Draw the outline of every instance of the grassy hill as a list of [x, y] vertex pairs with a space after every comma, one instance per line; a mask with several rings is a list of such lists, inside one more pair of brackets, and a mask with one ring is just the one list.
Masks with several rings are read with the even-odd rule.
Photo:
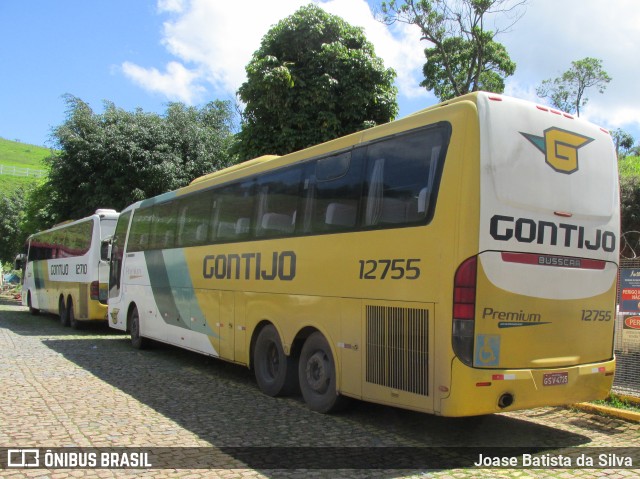
[[[37, 170], [45, 170], [46, 168], [43, 160], [51, 154], [51, 150], [47, 148], [21, 143], [0, 138], [0, 165], [6, 169], [7, 167], [26, 168]], [[21, 176], [17, 176], [6, 174], [0, 174], [0, 193], [7, 194], [19, 186], [27, 186], [42, 180], [39, 178]]]

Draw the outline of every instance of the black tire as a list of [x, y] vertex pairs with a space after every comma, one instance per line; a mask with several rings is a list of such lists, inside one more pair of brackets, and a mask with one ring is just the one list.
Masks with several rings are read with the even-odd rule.
[[81, 328], [81, 324], [75, 317], [73, 302], [71, 298], [70, 297], [67, 306], [67, 316], [69, 321], [69, 325], [74, 329], [77, 330]]
[[291, 356], [287, 356], [284, 352], [280, 338], [277, 331], [273, 325], [266, 325], [259, 333], [254, 347], [253, 358], [253, 364], [255, 376], [258, 384], [262, 392], [271, 397], [294, 394], [299, 390], [298, 383], [298, 377], [296, 359]]
[[32, 305], [31, 292], [29, 291], [27, 295], [27, 305], [29, 309], [29, 313], [34, 316], [39, 315], [40, 311], [39, 309], [35, 308], [32, 307]]
[[65, 305], [65, 302], [63, 297], [59, 297], [59, 305], [58, 310], [59, 314], [59, 318], [61, 325], [65, 326], [69, 326], [69, 318], [67, 313], [67, 309]]
[[137, 308], [135, 305], [130, 314], [129, 321], [131, 338], [131, 342], [132, 346], [136, 349], [145, 349], [148, 345], [148, 340], [140, 335], [140, 323], [139, 314]]
[[310, 409], [317, 412], [324, 413], [334, 412], [343, 409], [347, 404], [347, 399], [337, 393], [336, 387], [337, 383], [335, 363], [329, 344], [323, 335], [319, 332], [315, 332], [308, 337], [303, 346], [299, 360], [299, 384], [304, 399]]

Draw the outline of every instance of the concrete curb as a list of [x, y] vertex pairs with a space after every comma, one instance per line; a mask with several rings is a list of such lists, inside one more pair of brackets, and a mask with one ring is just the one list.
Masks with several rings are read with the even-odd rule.
[[611, 417], [613, 417], [633, 422], [640, 422], [640, 413], [627, 410], [588, 403], [578, 403], [570, 406], [570, 407], [587, 412], [594, 413], [599, 413]]

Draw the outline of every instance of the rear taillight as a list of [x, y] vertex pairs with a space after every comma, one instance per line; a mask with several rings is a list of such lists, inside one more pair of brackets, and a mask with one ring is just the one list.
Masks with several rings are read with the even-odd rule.
[[454, 352], [464, 364], [471, 366], [473, 362], [473, 353], [475, 318], [476, 282], [477, 274], [477, 257], [474, 256], [466, 260], [459, 266], [454, 279], [453, 312], [453, 318], [452, 343]]
[[97, 281], [93, 281], [90, 285], [90, 299], [93, 300], [99, 300], [99, 282]]

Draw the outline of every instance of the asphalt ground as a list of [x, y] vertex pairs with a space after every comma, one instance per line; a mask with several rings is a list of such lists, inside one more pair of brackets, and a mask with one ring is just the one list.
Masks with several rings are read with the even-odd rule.
[[[131, 348], [128, 337], [108, 328], [106, 323], [89, 325], [78, 332], [64, 327], [51, 315], [32, 316], [14, 301], [0, 300], [0, 478], [38, 477], [51, 478], [91, 477], [182, 478], [318, 478], [322, 477], [367, 478], [433, 477], [446, 478], [506, 477], [515, 478], [623, 478], [640, 477], [640, 423], [568, 408], [545, 408], [472, 418], [443, 418], [357, 401], [339, 415], [321, 415], [309, 411], [300, 397], [271, 398], [261, 394], [249, 369], [162, 344], [141, 352]], [[135, 452], [148, 454], [151, 467], [95, 468], [75, 467], [60, 451], [89, 454]], [[39, 449], [40, 468], [8, 467], [8, 450]], [[489, 460], [515, 456], [520, 464], [528, 453], [538, 460], [532, 467], [475, 467], [481, 453]], [[593, 467], [581, 468], [580, 457], [593, 458]], [[43, 465], [45, 452], [61, 460]]]

